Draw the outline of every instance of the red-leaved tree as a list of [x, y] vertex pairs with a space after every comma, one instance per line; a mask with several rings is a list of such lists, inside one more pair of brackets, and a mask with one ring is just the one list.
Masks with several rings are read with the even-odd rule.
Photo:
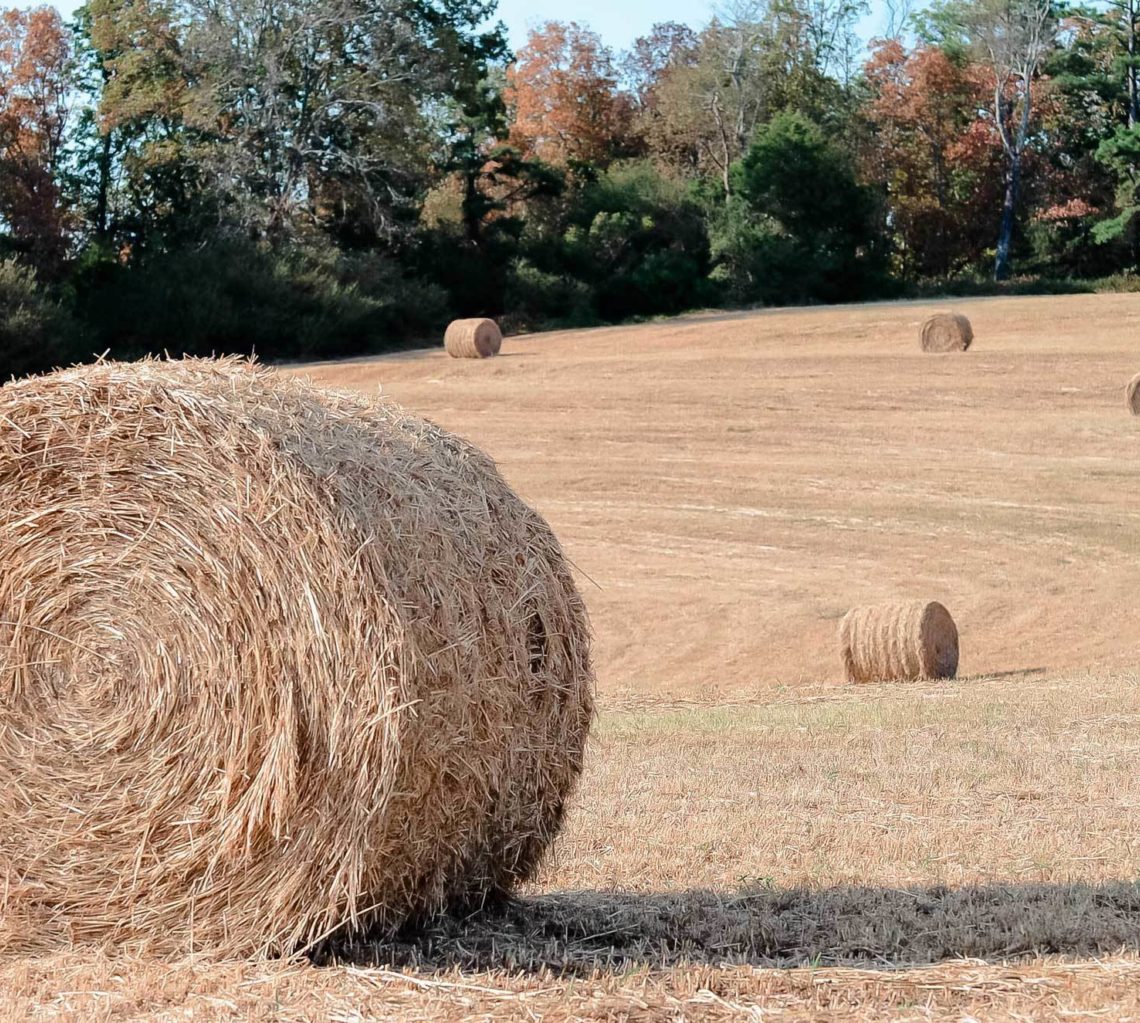
[[573, 161], [604, 166], [627, 145], [631, 115], [630, 99], [619, 91], [613, 55], [597, 34], [574, 23], [549, 22], [531, 32], [527, 42], [518, 52], [516, 61], [507, 72], [506, 100], [513, 116], [509, 141], [524, 153], [563, 167]]
[[867, 158], [866, 177], [886, 184], [891, 226], [903, 268], [908, 275], [942, 276], [976, 261], [993, 242], [993, 208], [1000, 200], [1002, 176], [1000, 140], [987, 110], [992, 98], [992, 80], [979, 65], [952, 59], [937, 46], [925, 46], [908, 53], [898, 40], [880, 41], [865, 67], [866, 79], [874, 94], [865, 111], [873, 130], [873, 144]]
[[56, 178], [69, 114], [70, 41], [56, 9], [44, 6], [26, 10], [9, 9], [0, 13], [0, 219], [37, 269], [49, 273], [58, 267], [66, 249], [66, 219]]

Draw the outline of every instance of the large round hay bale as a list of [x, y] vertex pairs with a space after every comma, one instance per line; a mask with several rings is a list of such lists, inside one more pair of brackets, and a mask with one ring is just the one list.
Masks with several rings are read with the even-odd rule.
[[501, 348], [502, 338], [501, 331], [493, 319], [464, 319], [451, 322], [445, 333], [445, 349], [453, 358], [487, 358], [498, 354]]
[[972, 327], [968, 318], [960, 314], [942, 314], [931, 315], [924, 323], [921, 332], [921, 345], [924, 352], [942, 353], [968, 350], [974, 338]]
[[1128, 383], [1126, 390], [1126, 404], [1128, 409], [1132, 415], [1140, 415], [1140, 373]]
[[333, 931], [395, 927], [413, 916], [498, 895], [531, 875], [557, 830], [579, 773], [593, 707], [585, 610], [555, 536], [476, 448], [389, 403], [325, 391], [234, 362], [103, 364], [0, 387], [0, 930], [8, 947], [94, 941], [167, 951], [202, 949], [242, 955], [295, 950]]
[[889, 603], [852, 609], [839, 625], [841, 653], [848, 681], [858, 683], [878, 681], [948, 679], [956, 675], [959, 657], [958, 632], [950, 612], [939, 602], [912, 601], [899, 603]]

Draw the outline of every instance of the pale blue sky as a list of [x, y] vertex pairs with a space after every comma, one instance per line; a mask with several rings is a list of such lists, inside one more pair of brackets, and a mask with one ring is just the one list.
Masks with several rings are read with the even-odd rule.
[[512, 45], [517, 48], [524, 42], [528, 28], [548, 20], [576, 21], [587, 25], [600, 34], [605, 42], [616, 49], [625, 48], [637, 37], [646, 33], [653, 23], [672, 21], [687, 23], [696, 29], [701, 27], [711, 18], [711, 6], [701, 0], [576, 0], [560, 3], [555, 0], [499, 0], [499, 17], [510, 29]]
[[[512, 47], [517, 48], [525, 42], [529, 27], [550, 20], [576, 21], [587, 25], [599, 33], [608, 44], [616, 49], [624, 48], [658, 22], [673, 21], [685, 22], [696, 28], [703, 26], [711, 17], [711, 5], [705, 0], [569, 0], [499, 0], [498, 18], [508, 26]], [[56, 4], [67, 16], [84, 0], [56, 0]]]
[[[499, 0], [499, 17], [509, 28], [512, 45], [516, 48], [524, 43], [528, 28], [548, 20], [576, 21], [587, 25], [600, 34], [605, 42], [616, 50], [626, 48], [637, 37], [645, 34], [654, 23], [673, 21], [685, 23], [700, 30], [711, 18], [715, 0], [569, 0]], [[885, 6], [883, 0], [870, 0], [871, 13], [858, 25], [859, 34], [866, 40], [882, 31], [885, 20]]]
[[[699, 29], [710, 20], [712, 4], [706, 0], [568, 0], [499, 0], [499, 17], [509, 28], [512, 46], [517, 48], [525, 42], [528, 28], [548, 20], [576, 21], [587, 25], [599, 33], [607, 44], [618, 50], [625, 48], [637, 37], [646, 33], [653, 23], [669, 21], [683, 22]], [[879, 15], [864, 20], [859, 30], [864, 37], [874, 34], [879, 27]], [[70, 14], [82, 0], [58, 0], [57, 6], [66, 14]], [[882, 12], [882, 0], [872, 0], [872, 9]]]

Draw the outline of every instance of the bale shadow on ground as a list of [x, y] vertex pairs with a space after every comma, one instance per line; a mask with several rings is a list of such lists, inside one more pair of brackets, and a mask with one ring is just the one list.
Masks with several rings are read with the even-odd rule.
[[1005, 680], [1038, 678], [1047, 674], [1048, 669], [1044, 667], [1027, 668], [988, 672], [959, 676], [957, 682], [995, 682]]
[[1102, 884], [1041, 884], [893, 889], [873, 887], [777, 890], [761, 881], [728, 893], [705, 890], [647, 894], [595, 891], [561, 893], [524, 898], [463, 918], [446, 918], [385, 941], [359, 940], [324, 949], [315, 961], [417, 969], [528, 972], [547, 970], [566, 977], [683, 965], [850, 966], [896, 968], [964, 958], [995, 962], [1037, 955], [1089, 956], [1140, 950], [1140, 882], [1116, 881]]

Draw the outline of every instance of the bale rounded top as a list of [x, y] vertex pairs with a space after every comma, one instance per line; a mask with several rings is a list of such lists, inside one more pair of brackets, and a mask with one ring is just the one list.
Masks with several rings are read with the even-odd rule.
[[395, 927], [414, 915], [493, 896], [530, 875], [558, 828], [579, 772], [593, 705], [586, 613], [556, 538], [478, 449], [388, 402], [332, 392], [233, 362], [193, 361], [98, 365], [0, 387], [0, 776], [1, 947], [110, 940], [170, 951], [289, 952], [339, 928]]
[[939, 353], [968, 350], [972, 343], [974, 336], [971, 324], [966, 316], [959, 314], [938, 313], [930, 317], [924, 322], [921, 332], [921, 346], [924, 352]]
[[444, 340], [446, 352], [454, 358], [487, 358], [498, 354], [501, 348], [502, 336], [500, 329], [495, 321], [486, 318], [456, 320], [448, 326]]
[[1126, 388], [1126, 406], [1132, 415], [1140, 415], [1140, 374], [1137, 374], [1129, 383]]

